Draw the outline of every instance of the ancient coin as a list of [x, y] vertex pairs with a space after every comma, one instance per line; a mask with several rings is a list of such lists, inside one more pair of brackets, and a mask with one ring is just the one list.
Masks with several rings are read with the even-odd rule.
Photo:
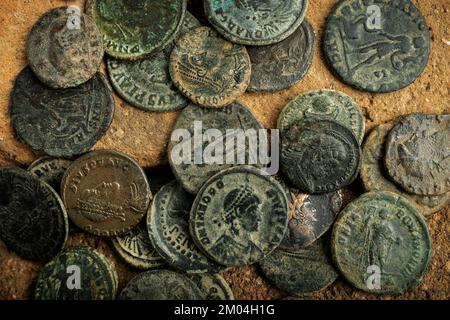
[[407, 198], [414, 207], [427, 218], [446, 207], [450, 200], [450, 192], [437, 196], [421, 196], [407, 193], [390, 180], [384, 168], [385, 144], [387, 136], [393, 127], [393, 122], [376, 126], [366, 139], [363, 148], [361, 166], [360, 176], [366, 191], [388, 191], [393, 192]]
[[[85, 246], [77, 246], [66, 250], [61, 253], [46, 265], [45, 265], [40, 274], [37, 281], [33, 297], [37, 300], [111, 300], [115, 298], [118, 284], [117, 275], [114, 266], [101, 254], [92, 248]], [[76, 280], [78, 276], [80, 280]]]
[[186, 8], [186, 0], [139, 0], [135, 1], [121, 0], [110, 1], [94, 0], [88, 0], [86, 3], [86, 11], [88, 15], [92, 17], [102, 34], [106, 52], [111, 56], [117, 58], [131, 60], [141, 59], [147, 57], [156, 51], [160, 51], [173, 40], [178, 30], [181, 26]]
[[[217, 172], [232, 166], [236, 163], [262, 166], [262, 161], [257, 155], [260, 148], [267, 144], [267, 139], [259, 134], [259, 130], [264, 129], [249, 109], [238, 103], [234, 103], [224, 108], [201, 108], [191, 104], [182, 111], [174, 127], [168, 149], [169, 162], [176, 177], [188, 192], [196, 194], [204, 183]], [[206, 132], [216, 132], [215, 136], [208, 137]], [[200, 140], [203, 135], [210, 143]], [[239, 142], [242, 137], [245, 139], [241, 146]], [[234, 161], [227, 161], [230, 157]]]
[[336, 191], [353, 182], [356, 178], [358, 174], [360, 166], [360, 150], [358, 142], [350, 130], [335, 122], [330, 120], [323, 120], [309, 122], [301, 121], [295, 122], [283, 136], [281, 147], [281, 169], [291, 183], [302, 191], [311, 194], [317, 194], [330, 193]]
[[40, 82], [29, 68], [25, 68], [17, 77], [11, 97], [10, 110], [13, 126], [19, 137], [34, 150], [45, 151], [49, 156], [68, 158], [86, 152], [105, 134], [111, 124], [114, 112], [114, 102], [111, 89], [103, 75], [98, 73], [89, 81], [75, 88], [61, 89], [49, 89]]
[[236, 266], [252, 264], [260, 260], [275, 249], [281, 242], [286, 232], [288, 216], [287, 199], [284, 191], [277, 181], [256, 168], [248, 166], [240, 166], [222, 171], [208, 180], [199, 192], [195, 200], [191, 211], [190, 228], [193, 238], [198, 246], [217, 262], [227, 266]]
[[351, 97], [341, 92], [332, 90], [323, 89], [321, 90], [309, 91], [298, 96], [284, 107], [279, 116], [277, 126], [282, 135], [296, 122], [300, 120], [307, 120], [311, 121], [318, 120], [332, 120], [351, 130], [361, 145], [364, 137], [365, 127], [365, 120], [362, 111]]
[[438, 115], [428, 115], [417, 113], [402, 117], [398, 120], [389, 134], [386, 141], [386, 150], [385, 165], [388, 173], [391, 178], [404, 189], [410, 193], [427, 196], [444, 194], [450, 191], [450, 114]]
[[285, 39], [294, 32], [300, 25], [304, 18], [308, 4], [308, 0], [273, 0], [269, 1], [249, 0], [232, 1], [214, 0], [205, 0], [204, 2], [206, 15], [211, 24], [226, 38], [233, 42], [248, 45], [267, 45], [280, 42]]
[[204, 296], [196, 284], [185, 275], [174, 271], [164, 270], [153, 270], [140, 274], [131, 280], [123, 290], [119, 296], [119, 299], [124, 300], [203, 300]]
[[389, 92], [401, 89], [409, 85], [421, 74], [427, 63], [430, 50], [430, 36], [428, 27], [422, 15], [410, 0], [389, 1], [363, 0], [343, 0], [338, 3], [328, 18], [326, 28], [324, 43], [325, 56], [330, 66], [344, 82], [362, 90], [373, 92]]
[[182, 271], [189, 273], [213, 273], [218, 272], [223, 268], [212, 261], [203, 254], [197, 247], [192, 239], [189, 229], [189, 214], [194, 198], [184, 190], [178, 182], [174, 181], [165, 186], [156, 194], [151, 206], [151, 214], [149, 215], [147, 224], [150, 236], [155, 248], [164, 259], [172, 266]]
[[320, 240], [314, 243], [306, 249], [302, 249], [296, 252], [289, 252], [277, 249], [259, 263], [263, 273], [268, 280], [274, 285], [287, 293], [295, 295], [306, 294], [319, 291], [329, 286], [337, 279], [338, 275], [325, 251], [324, 242]]
[[62, 201], [53, 189], [34, 175], [22, 169], [15, 167], [1, 167], [0, 172], [0, 237], [9, 249], [15, 252], [24, 259], [44, 261], [49, 260], [62, 250], [68, 237], [68, 217]]
[[[173, 45], [163, 51], [156, 53], [147, 59], [138, 61], [130, 61], [111, 58], [107, 59], [107, 67], [109, 76], [114, 89], [129, 103], [137, 107], [147, 111], [172, 111], [181, 109], [188, 104], [188, 100], [180, 93], [176, 89], [170, 77], [169, 70], [169, 58]], [[177, 37], [194, 28], [201, 25], [190, 13], [186, 12], [186, 16]]]
[[286, 89], [291, 87], [302, 79], [306, 74], [312, 63], [314, 51], [315, 39], [314, 31], [309, 23], [305, 19], [297, 31], [281, 42], [268, 46], [258, 46], [246, 47], [252, 64], [252, 69], [251, 80], [247, 90], [252, 92], [259, 91], [274, 91]]
[[64, 159], [48, 157], [45, 156], [40, 158], [35, 161], [29, 166], [27, 170], [38, 177], [42, 180], [48, 184], [59, 194], [60, 192], [61, 181], [65, 171], [71, 165], [72, 161]]
[[186, 33], [178, 39], [176, 45], [171, 54], [169, 71], [172, 79], [178, 89], [186, 96], [195, 103], [204, 107], [214, 107], [218, 108], [223, 107], [232, 103], [245, 92], [249, 84], [251, 75], [251, 65], [249, 56], [245, 47], [231, 43], [223, 39], [213, 30], [207, 27], [200, 27]]
[[206, 300], [234, 300], [234, 296], [232, 291], [228, 284], [223, 277], [218, 274], [211, 275], [209, 274], [190, 274], [189, 278], [195, 282], [200, 289], [204, 294]]
[[374, 293], [401, 293], [414, 288], [419, 285], [427, 269], [431, 255], [431, 242], [426, 223], [422, 217], [409, 203], [405, 198], [390, 192], [381, 191], [367, 193], [350, 203], [339, 215], [333, 229], [332, 238], [332, 252], [334, 261], [346, 279], [356, 287], [362, 290]]
[[67, 170], [63, 178], [61, 191], [63, 200], [70, 218], [73, 223], [82, 229], [96, 235], [112, 237], [123, 235], [136, 226], [142, 219], [146, 213], [152, 196], [146, 176], [141, 167], [132, 159], [126, 155], [115, 151], [106, 150], [92, 151], [77, 159]]
[[49, 11], [39, 18], [37, 22], [33, 27], [29, 35], [27, 45], [27, 56], [29, 65], [36, 75], [43, 83], [52, 88], [58, 89], [78, 86], [92, 78], [99, 69], [104, 53], [102, 38], [97, 27], [90, 17], [78, 11], [75, 11], [75, 7], [60, 7]]

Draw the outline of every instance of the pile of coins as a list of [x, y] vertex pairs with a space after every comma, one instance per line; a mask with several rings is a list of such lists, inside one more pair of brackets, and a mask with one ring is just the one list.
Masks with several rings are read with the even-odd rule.
[[[26, 259], [48, 262], [41, 271], [33, 295], [37, 299], [233, 299], [233, 293], [220, 273], [228, 268], [256, 264], [268, 281], [292, 296], [320, 291], [334, 282], [340, 273], [355, 287], [373, 293], [400, 293], [417, 287], [426, 271], [431, 255], [431, 243], [425, 218], [447, 206], [449, 201], [449, 147], [450, 115], [412, 114], [372, 130], [361, 151], [366, 122], [360, 108], [352, 98], [341, 92], [323, 89], [303, 93], [287, 104], [278, 119], [281, 174], [269, 176], [260, 161], [250, 163], [251, 152], [234, 149], [226, 153], [246, 160], [244, 164], [190, 162], [178, 163], [172, 155], [187, 150], [191, 159], [196, 159], [195, 134], [214, 130], [225, 133], [227, 129], [264, 130], [252, 112], [237, 99], [246, 92], [271, 92], [292, 87], [306, 75], [314, 57], [315, 34], [305, 18], [308, 0], [238, 1], [203, 0], [208, 26], [203, 26], [187, 9], [185, 0], [86, 1], [84, 14], [74, 7], [56, 8], [44, 14], [31, 30], [27, 45], [28, 66], [18, 75], [11, 97], [10, 116], [18, 137], [34, 150], [46, 153], [26, 170], [15, 167], [0, 167], [0, 237], [10, 249]], [[327, 21], [324, 49], [329, 65], [343, 81], [365, 91], [386, 92], [401, 89], [414, 81], [424, 69], [429, 55], [429, 31], [420, 13], [409, 0], [390, 2], [371, 1], [384, 15], [381, 27], [367, 17], [366, 6], [355, 0], [341, 0]], [[166, 153], [175, 179], [157, 188], [134, 159], [114, 150], [89, 151], [108, 129], [114, 116], [114, 100], [110, 84], [123, 99], [135, 107], [152, 112], [180, 111], [172, 136], [184, 131], [189, 137], [186, 149], [171, 138]], [[93, 248], [80, 246], [64, 248], [72, 227], [97, 236], [109, 237], [118, 255], [129, 265], [143, 271], [118, 293], [118, 278], [113, 264]], [[342, 191], [360, 176], [367, 192], [342, 209]], [[98, 72], [105, 52], [109, 80]], [[266, 141], [257, 140], [257, 149]]]

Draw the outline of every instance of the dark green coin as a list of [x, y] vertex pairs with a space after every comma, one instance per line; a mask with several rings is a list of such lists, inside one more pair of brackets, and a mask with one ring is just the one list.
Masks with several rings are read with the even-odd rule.
[[25, 68], [17, 77], [11, 97], [10, 106], [10, 112], [13, 126], [19, 137], [34, 150], [43, 151], [53, 157], [70, 157], [81, 154], [89, 150], [106, 132], [111, 124], [114, 112], [114, 102], [111, 89], [104, 76], [98, 72], [91, 80], [75, 88], [63, 89], [50, 89], [45, 86], [37, 79], [29, 68]]
[[260, 170], [249, 166], [241, 166], [224, 170], [217, 174], [207, 181], [199, 192], [194, 202], [191, 212], [190, 227], [191, 233], [197, 245], [214, 260], [226, 266], [236, 266], [252, 264], [262, 259], [279, 245], [285, 235], [287, 226], [287, 199], [284, 191], [278, 182]]
[[120, 294], [119, 299], [124, 300], [204, 300], [204, 295], [195, 283], [187, 277], [189, 276], [174, 271], [164, 270], [155, 270], [142, 273], [137, 276], [130, 281]]
[[312, 194], [321, 194], [334, 192], [348, 185], [354, 181], [359, 173], [360, 163], [360, 148], [358, 142], [350, 130], [344, 127], [336, 122], [328, 120], [322, 120], [313, 122], [299, 121], [293, 124], [290, 128], [283, 136], [281, 148], [281, 169], [294, 186], [307, 193]]
[[219, 271], [224, 268], [219, 266], [204, 255], [196, 246], [189, 232], [189, 214], [194, 198], [189, 194], [175, 181], [159, 189], [161, 190], [156, 194], [151, 207], [151, 213], [148, 217], [147, 225], [151, 239], [155, 247], [162, 257], [166, 260], [168, 264], [180, 270], [190, 273], [214, 273]]
[[212, 274], [190, 274], [189, 278], [195, 282], [205, 296], [205, 300], [234, 300], [234, 296], [232, 291], [228, 284], [223, 277], [218, 274], [210, 275]]
[[422, 15], [410, 0], [386, 1], [369, 0], [365, 1], [355, 0], [342, 0], [337, 4], [328, 18], [327, 23], [324, 44], [325, 56], [330, 66], [344, 82], [362, 90], [373, 92], [389, 92], [401, 89], [409, 85], [419, 76], [426, 66], [430, 51], [430, 36], [428, 27]]
[[106, 52], [113, 57], [121, 59], [134, 60], [144, 58], [157, 51], [160, 51], [173, 40], [178, 30], [181, 26], [186, 8], [186, 0], [114, 0], [110, 1], [98, 0], [88, 0], [85, 5], [87, 14], [92, 17], [102, 34]]
[[301, 80], [306, 74], [312, 63], [314, 51], [315, 39], [314, 31], [309, 23], [305, 19], [297, 31], [281, 42], [269, 46], [247, 47], [252, 65], [252, 73], [248, 91], [274, 91], [286, 89], [291, 87]]
[[97, 27], [90, 17], [80, 12], [76, 12], [70, 7], [60, 7], [49, 11], [39, 18], [29, 34], [27, 45], [27, 56], [30, 67], [41, 81], [51, 88], [65, 88], [78, 86], [92, 78], [99, 69], [104, 54], [104, 50], [101, 36]]
[[226, 38], [233, 42], [248, 45], [267, 45], [280, 42], [285, 39], [294, 32], [300, 25], [304, 18], [308, 4], [308, 0], [272, 0], [268, 1], [254, 0], [225, 1], [223, 0], [205, 0], [204, 2], [206, 15], [213, 26]]
[[331, 264], [331, 260], [326, 253], [325, 242], [321, 240], [304, 249], [300, 250], [294, 253], [277, 249], [259, 263], [262, 270], [267, 279], [277, 287], [290, 294], [298, 295], [311, 293], [319, 291], [331, 285], [338, 278], [338, 273]]
[[415, 288], [420, 284], [428, 266], [432, 254], [431, 241], [426, 223], [422, 217], [410, 204], [405, 198], [390, 192], [381, 191], [367, 193], [352, 202], [341, 212], [334, 226], [332, 236], [332, 252], [334, 261], [346, 279], [357, 288], [371, 293], [401, 293]]
[[61, 253], [46, 265], [44, 267], [39, 275], [34, 292], [34, 299], [39, 300], [111, 300], [115, 298], [117, 290], [117, 275], [113, 265], [101, 254], [92, 248], [84, 246], [78, 246], [66, 250]]
[[66, 170], [70, 165], [72, 161], [64, 159], [47, 157], [41, 157], [35, 161], [29, 166], [27, 170], [38, 177], [42, 180], [48, 184], [59, 194], [62, 178]]
[[0, 238], [5, 242], [6, 246], [24, 259], [46, 261], [58, 254], [64, 248], [68, 235], [68, 217], [62, 201], [55, 191], [47, 184], [34, 175], [22, 169], [15, 167], [2, 167], [0, 171]]

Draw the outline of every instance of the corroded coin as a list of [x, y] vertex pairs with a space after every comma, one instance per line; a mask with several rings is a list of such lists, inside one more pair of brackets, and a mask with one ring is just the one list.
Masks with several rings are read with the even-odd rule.
[[405, 190], [411, 193], [421, 195], [439, 195], [450, 191], [450, 114], [440, 115], [428, 115], [417, 113], [402, 117], [398, 120], [389, 134], [386, 141], [386, 149], [385, 166], [390, 177]]
[[219, 266], [204, 255], [196, 246], [189, 232], [189, 214], [194, 198], [184, 190], [176, 181], [172, 182], [161, 188], [159, 192], [156, 194], [151, 207], [151, 214], [149, 215], [147, 224], [150, 236], [154, 246], [163, 258], [172, 266], [188, 273], [214, 273], [219, 271], [224, 268]]
[[388, 191], [396, 193], [408, 199], [413, 206], [422, 214], [427, 218], [446, 207], [450, 199], [450, 192], [437, 196], [421, 196], [407, 193], [389, 179], [384, 167], [385, 147], [386, 138], [393, 126], [393, 122], [376, 126], [366, 139], [363, 147], [360, 176], [366, 191]]
[[124, 300], [203, 300], [204, 296], [196, 284], [185, 275], [174, 271], [164, 270], [155, 270], [139, 274], [128, 283], [119, 296], [119, 299]]
[[430, 50], [430, 36], [428, 27], [422, 15], [410, 0], [389, 1], [363, 0], [343, 0], [338, 3], [328, 18], [324, 42], [324, 49], [326, 58], [332, 68], [345, 82], [362, 90], [373, 92], [388, 92], [398, 90], [409, 85], [421, 74], [427, 63]]
[[78, 246], [66, 250], [61, 253], [46, 265], [44, 267], [39, 275], [34, 292], [34, 298], [37, 300], [111, 300], [115, 298], [118, 285], [117, 274], [113, 265], [101, 254], [92, 248], [84, 246]]
[[40, 158], [35, 161], [29, 166], [27, 170], [38, 177], [42, 180], [48, 184], [59, 194], [60, 192], [61, 181], [65, 171], [71, 165], [72, 161], [64, 159], [47, 157], [46, 156]]
[[102, 39], [99, 31], [95, 24], [90, 17], [78, 11], [75, 11], [75, 7], [60, 7], [49, 11], [39, 18], [37, 22], [33, 27], [29, 35], [27, 45], [27, 56], [30, 67], [41, 81], [48, 86], [52, 88], [65, 88], [78, 86], [92, 78], [99, 69], [104, 53]]
[[290, 88], [304, 77], [311, 66], [313, 58], [315, 41], [315, 35], [311, 26], [305, 19], [296, 32], [281, 42], [268, 46], [246, 47], [252, 64], [252, 69], [251, 80], [247, 90], [250, 91], [275, 91]]
[[61, 189], [62, 197], [71, 221], [80, 228], [96, 235], [112, 237], [125, 234], [139, 223], [147, 211], [152, 196], [146, 176], [138, 163], [126, 155], [115, 151], [105, 150], [91, 152], [79, 158], [69, 167], [64, 175]]
[[325, 251], [324, 241], [320, 240], [305, 249], [300, 250], [294, 253], [278, 249], [258, 263], [266, 278], [274, 285], [287, 293], [296, 295], [312, 293], [324, 289], [330, 285], [337, 279], [338, 275]]
[[214, 260], [226, 266], [235, 266], [252, 264], [262, 259], [279, 245], [285, 234], [287, 226], [288, 212], [286, 195], [280, 184], [274, 179], [266, 175], [262, 171], [250, 166], [241, 166], [222, 171], [208, 180], [199, 192], [194, 202], [191, 212], [190, 227], [191, 233], [197, 245], [201, 248]]
[[[109, 58], [107, 62], [108, 73], [114, 88], [126, 101], [135, 106], [147, 111], [171, 111], [181, 109], [188, 104], [188, 100], [180, 93], [176, 89], [170, 77], [169, 70], [169, 57], [173, 46], [170, 46], [163, 51], [156, 53], [147, 59], [138, 61], [129, 61]], [[186, 12], [186, 16], [177, 38], [189, 30], [201, 25], [190, 13]]]
[[2, 167], [0, 171], [0, 237], [9, 249], [26, 259], [44, 261], [48, 260], [55, 256], [64, 246], [68, 236], [68, 217], [62, 201], [53, 189], [34, 175], [22, 169], [15, 167]]
[[358, 174], [360, 166], [360, 152], [359, 144], [350, 130], [344, 127], [336, 122], [328, 120], [322, 120], [319, 122], [310, 122], [300, 121], [293, 124], [286, 132], [283, 136], [281, 147], [281, 168], [283, 172], [293, 185], [297, 187], [302, 191], [312, 194], [317, 194], [330, 193], [336, 191], [353, 182], [356, 178]]
[[211, 275], [209, 274], [190, 274], [189, 278], [195, 282], [200, 289], [204, 294], [206, 300], [234, 300], [234, 296], [232, 291], [228, 284], [223, 277], [218, 274]]
[[147, 57], [156, 51], [160, 51], [172, 41], [182, 23], [186, 7], [186, 0], [138, 0], [134, 1], [122, 0], [107, 1], [99, 0], [87, 0], [86, 5], [86, 11], [88, 15], [92, 17], [102, 34], [106, 52], [111, 56], [116, 58], [132, 60], [141, 59]]
[[[182, 111], [174, 127], [168, 149], [169, 162], [176, 177], [188, 192], [196, 194], [205, 182], [208, 179], [221, 170], [231, 167], [232, 163], [261, 165], [260, 158], [254, 157], [259, 151], [260, 146], [267, 142], [258, 133], [263, 127], [249, 109], [238, 103], [234, 103], [224, 108], [201, 108], [191, 104]], [[220, 131], [220, 135], [211, 138], [210, 143], [197, 141], [202, 133], [207, 139], [206, 132], [211, 132], [211, 130]], [[246, 140], [241, 146], [238, 142], [244, 134]], [[231, 155], [235, 161], [226, 161]]]
[[364, 137], [365, 125], [365, 120], [362, 111], [351, 97], [341, 92], [332, 90], [323, 89], [321, 90], [311, 91], [301, 94], [285, 106], [279, 116], [277, 126], [282, 135], [296, 122], [300, 120], [306, 120], [310, 121], [319, 120], [332, 120], [351, 130], [361, 145]]
[[207, 27], [200, 27], [186, 33], [178, 40], [170, 58], [170, 75], [177, 88], [186, 96], [195, 103], [204, 107], [214, 107], [219, 108], [230, 104], [243, 94], [246, 90], [249, 84], [251, 75], [251, 65], [249, 56], [245, 47], [231, 43], [223, 39], [213, 30]]
[[87, 151], [105, 134], [111, 124], [114, 112], [114, 102], [111, 89], [104, 76], [98, 72], [91, 80], [75, 88], [61, 89], [49, 89], [40, 82], [29, 68], [24, 68], [17, 78], [11, 95], [10, 110], [13, 126], [19, 137], [34, 150], [41, 150], [51, 156], [69, 158]]
[[394, 193], [381, 191], [366, 193], [348, 205], [338, 217], [333, 229], [332, 238], [332, 252], [334, 261], [347, 280], [356, 287], [362, 290], [374, 293], [401, 293], [414, 288], [419, 285], [427, 269], [431, 255], [431, 242], [426, 223], [420, 214], [402, 197]]
[[252, 0], [227, 1], [221, 0], [204, 0], [205, 11], [209, 21], [223, 36], [233, 42], [248, 45], [267, 45], [280, 42], [293, 33], [300, 25], [304, 19], [308, 3], [308, 0], [272, 0], [268, 1]]

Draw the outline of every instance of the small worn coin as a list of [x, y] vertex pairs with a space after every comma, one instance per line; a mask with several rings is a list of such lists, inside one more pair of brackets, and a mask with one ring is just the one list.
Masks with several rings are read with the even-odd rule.
[[347, 206], [338, 217], [332, 232], [332, 252], [334, 261], [346, 279], [357, 288], [371, 293], [400, 293], [413, 289], [420, 284], [428, 266], [432, 254], [431, 242], [426, 223], [422, 217], [410, 204], [405, 198], [391, 192], [379, 191], [364, 194]]
[[427, 63], [430, 50], [430, 36], [428, 27], [422, 15], [410, 0], [387, 1], [369, 0], [343, 0], [337, 4], [328, 18], [326, 28], [324, 43], [325, 56], [330, 66], [344, 82], [362, 90], [373, 92], [389, 92], [401, 89], [412, 83], [423, 71]]
[[204, 2], [206, 15], [211, 24], [226, 38], [233, 42], [248, 45], [267, 45], [277, 43], [285, 39], [294, 32], [300, 25], [304, 19], [309, 0], [272, 0], [268, 1], [252, 0], [227, 1], [219, 0], [205, 0]]
[[98, 73], [90, 80], [75, 88], [61, 89], [50, 89], [43, 85], [27, 66], [18, 76], [15, 82], [10, 101], [10, 112], [13, 126], [19, 137], [34, 150], [43, 151], [51, 156], [67, 158], [87, 152], [107, 131], [112, 121], [114, 113], [114, 101], [111, 88], [103, 75]]
[[417, 113], [402, 117], [398, 120], [389, 134], [386, 141], [386, 149], [385, 166], [390, 177], [405, 190], [410, 193], [427, 196], [444, 194], [450, 191], [450, 114], [438, 115], [429, 115]]
[[209, 274], [190, 274], [189, 278], [197, 284], [197, 285], [204, 294], [206, 300], [234, 300], [234, 296], [232, 291], [228, 284], [223, 277], [218, 274], [211, 275]]
[[311, 66], [313, 58], [315, 41], [315, 35], [311, 26], [305, 19], [296, 32], [281, 42], [268, 46], [260, 46], [246, 47], [252, 64], [252, 69], [251, 80], [247, 90], [252, 92], [259, 91], [275, 91], [290, 88], [304, 77]]
[[281, 169], [291, 183], [302, 191], [311, 194], [317, 194], [330, 193], [338, 190], [348, 185], [354, 181], [359, 173], [360, 163], [360, 148], [358, 142], [350, 130], [344, 127], [335, 121], [327, 120], [312, 122], [301, 121], [295, 122], [283, 136], [281, 147]]
[[[117, 274], [113, 265], [101, 254], [92, 248], [85, 246], [77, 246], [66, 250], [61, 253], [46, 265], [44, 267], [39, 275], [34, 292], [34, 299], [39, 300], [111, 300], [115, 298], [118, 285]], [[79, 276], [80, 282], [76, 281]]]
[[[170, 77], [169, 70], [169, 58], [172, 46], [168, 47], [163, 52], [159, 52], [144, 60], [136, 61], [130, 61], [111, 58], [107, 59], [107, 67], [109, 76], [114, 89], [128, 102], [133, 105], [146, 111], [172, 111], [181, 109], [188, 104], [188, 100], [180, 93], [176, 89]], [[186, 16], [177, 38], [189, 30], [201, 25], [190, 13], [186, 12]]]
[[250, 82], [251, 72], [251, 65], [249, 56], [244, 46], [234, 44], [223, 39], [213, 30], [207, 27], [200, 27], [186, 33], [178, 39], [175, 47], [172, 52], [170, 59], [170, 75], [177, 88], [186, 96], [195, 103], [201, 106], [206, 107], [220, 108], [232, 103], [245, 92]]
[[[224, 108], [201, 108], [191, 104], [182, 111], [174, 127], [168, 149], [169, 162], [176, 177], [187, 191], [196, 195], [205, 181], [221, 170], [231, 167], [235, 163], [262, 166], [261, 159], [256, 157], [261, 147], [268, 144], [266, 139], [257, 133], [263, 127], [249, 109], [236, 102]], [[198, 141], [200, 136], [212, 131], [221, 133], [210, 137], [209, 143]], [[244, 134], [246, 139], [244, 149], [238, 142]], [[235, 161], [226, 161], [231, 156]]]
[[384, 167], [385, 148], [385, 144], [387, 136], [393, 127], [393, 122], [376, 126], [366, 139], [363, 148], [360, 174], [364, 187], [368, 191], [388, 191], [396, 193], [408, 199], [415, 208], [427, 218], [446, 207], [450, 200], [450, 192], [437, 196], [421, 196], [407, 193], [389, 179]]
[[153, 270], [140, 274], [131, 280], [123, 290], [119, 296], [119, 299], [124, 300], [204, 300], [204, 295], [199, 288], [188, 276], [174, 271], [166, 270]]
[[172, 266], [188, 273], [214, 273], [219, 271], [224, 268], [219, 266], [204, 255], [197, 247], [192, 239], [189, 229], [189, 214], [194, 198], [184, 190], [178, 182], [173, 181], [161, 188], [154, 198], [151, 208], [151, 213], [148, 217], [147, 225], [151, 239], [156, 249], [165, 260]]
[[35, 161], [29, 166], [27, 170], [38, 177], [42, 180], [48, 184], [59, 194], [60, 192], [61, 181], [65, 171], [69, 166], [73, 162], [69, 160], [44, 156], [40, 158]]
[[324, 241], [319, 240], [307, 248], [295, 252], [289, 252], [277, 249], [259, 263], [260, 268], [267, 279], [274, 285], [280, 289], [290, 294], [297, 295], [312, 293], [322, 290], [332, 284], [338, 278], [338, 273], [332, 265], [331, 260], [326, 254]]
[[300, 120], [306, 120], [310, 121], [319, 120], [332, 120], [351, 130], [361, 145], [364, 137], [365, 127], [365, 120], [362, 111], [351, 97], [341, 92], [333, 90], [322, 89], [322, 90], [309, 91], [298, 96], [284, 107], [279, 116], [277, 126], [282, 135], [296, 122]]
[[195, 200], [191, 211], [190, 228], [194, 240], [201, 249], [217, 262], [226, 266], [236, 266], [253, 264], [274, 250], [281, 242], [286, 232], [288, 216], [287, 200], [284, 190], [277, 181], [256, 168], [248, 166], [241, 166], [228, 169], [220, 172], [207, 181], [198, 194]]
[[68, 237], [68, 217], [62, 201], [55, 191], [47, 184], [34, 175], [22, 169], [15, 167], [1, 167], [0, 172], [0, 237], [5, 243], [7, 247], [25, 259], [43, 261], [49, 260], [62, 250]]
[[152, 196], [147, 179], [143, 170], [133, 159], [124, 154], [115, 151], [105, 150], [100, 150], [88, 153], [74, 161], [63, 176], [61, 189], [62, 197], [70, 218], [74, 224], [86, 231], [96, 235], [112, 237], [123, 235], [136, 226], [142, 219], [146, 213]]
[[27, 43], [27, 56], [29, 65], [39, 79], [46, 85], [52, 88], [58, 89], [78, 86], [84, 83], [93, 77], [100, 67], [104, 53], [102, 38], [97, 27], [90, 17], [80, 12], [74, 11], [74, 7], [60, 7], [49, 11], [40, 17], [30, 32]]
[[125, 0], [115, 0], [111, 1], [95, 0], [87, 0], [85, 5], [87, 14], [92, 17], [102, 34], [106, 52], [111, 56], [117, 58], [131, 60], [141, 59], [147, 57], [156, 51], [160, 51], [173, 40], [182, 23], [186, 9], [186, 0], [137, 0], [133, 1]]

